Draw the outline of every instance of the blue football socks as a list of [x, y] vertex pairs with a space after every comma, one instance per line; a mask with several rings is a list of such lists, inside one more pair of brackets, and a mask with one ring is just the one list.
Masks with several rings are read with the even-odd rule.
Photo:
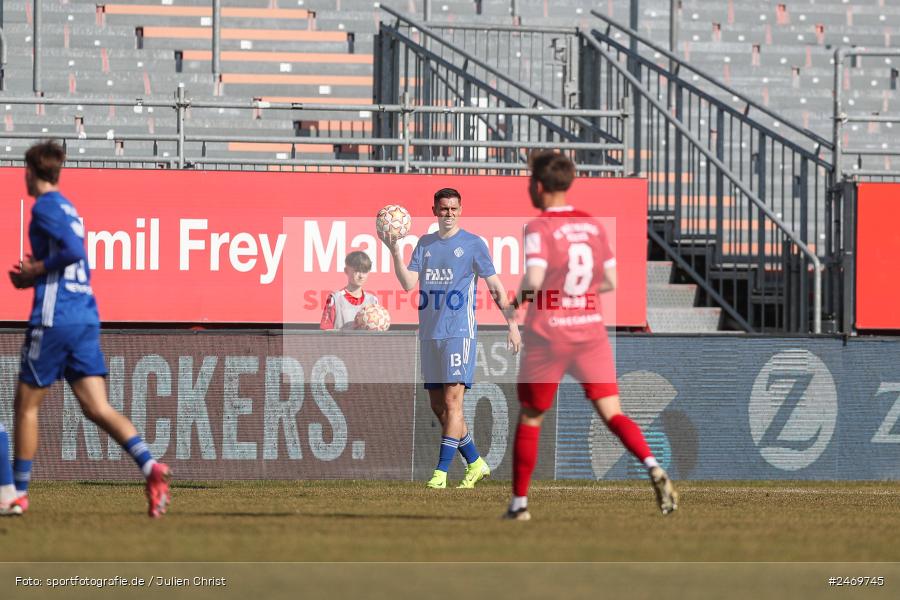
[[459, 443], [459, 439], [446, 436], [442, 436], [439, 460], [436, 470], [447, 472], [456, 453]]
[[0, 502], [5, 502], [14, 499], [16, 494], [14, 486], [14, 481], [9, 449], [9, 436], [2, 423], [0, 423]]
[[29, 485], [31, 479], [32, 461], [24, 459], [16, 458], [13, 463], [13, 471], [15, 487], [18, 495], [23, 495], [27, 494]]
[[480, 455], [475, 445], [474, 441], [469, 432], [467, 432], [465, 436], [459, 441], [458, 449], [468, 464], [471, 464], [480, 458]]
[[145, 477], [149, 476], [155, 461], [150, 453], [148, 445], [142, 440], [141, 436], [137, 435], [132, 438], [125, 443], [124, 448], [133, 458], [141, 470]]

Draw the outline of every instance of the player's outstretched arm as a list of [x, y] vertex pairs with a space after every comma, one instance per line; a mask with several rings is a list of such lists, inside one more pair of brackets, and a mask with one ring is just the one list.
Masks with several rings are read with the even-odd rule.
[[419, 273], [408, 269], [403, 260], [402, 250], [396, 239], [390, 237], [386, 238], [382, 238], [382, 240], [391, 252], [394, 268], [394, 272], [402, 288], [406, 291], [410, 291], [417, 285], [419, 277]]
[[599, 288], [599, 292], [602, 293], [612, 291], [616, 289], [617, 277], [616, 266], [606, 267], [604, 271], [605, 277], [603, 282]]
[[508, 338], [508, 348], [514, 353], [518, 353], [521, 343], [521, 339], [516, 318], [514, 305], [509, 300], [505, 287], [500, 279], [499, 275], [495, 274], [484, 279], [492, 296], [496, 304], [504, 315], [509, 329]]

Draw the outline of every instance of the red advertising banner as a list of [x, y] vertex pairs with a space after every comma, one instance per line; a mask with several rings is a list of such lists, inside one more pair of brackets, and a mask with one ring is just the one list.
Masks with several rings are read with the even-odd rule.
[[900, 312], [897, 307], [897, 299], [900, 294], [900, 267], [896, 258], [900, 255], [900, 230], [896, 225], [900, 216], [900, 184], [884, 183], [860, 183], [858, 187], [857, 247], [856, 262], [856, 328], [861, 329], [900, 329]]
[[[394, 323], [417, 323], [417, 314], [409, 295], [404, 295], [390, 269], [390, 256], [374, 235], [374, 219], [378, 210], [389, 203], [405, 206], [413, 216], [413, 233], [405, 241], [407, 258], [416, 240], [436, 221], [431, 212], [433, 192], [446, 186], [458, 189], [463, 197], [462, 227], [485, 238], [505, 287], [515, 290], [522, 273], [521, 235], [523, 225], [536, 214], [528, 199], [526, 177], [117, 170], [70, 169], [63, 172], [60, 188], [74, 203], [85, 223], [87, 253], [103, 322], [184, 323], [318, 323], [327, 293], [347, 285], [342, 262], [349, 251], [364, 250], [373, 258], [373, 270], [365, 288], [378, 294], [390, 311]], [[617, 258], [618, 291], [603, 297], [604, 314], [608, 325], [639, 327], [646, 323], [646, 180], [586, 178], [577, 180], [570, 193], [573, 204], [601, 218]], [[0, 254], [10, 266], [17, 260], [23, 224], [26, 232], [33, 200], [26, 196], [22, 169], [0, 168]], [[4, 285], [0, 287], [0, 321], [23, 321], [29, 313], [32, 294]], [[502, 323], [502, 318], [480, 285], [480, 323]], [[24, 201], [24, 219], [20, 219], [20, 199]]]

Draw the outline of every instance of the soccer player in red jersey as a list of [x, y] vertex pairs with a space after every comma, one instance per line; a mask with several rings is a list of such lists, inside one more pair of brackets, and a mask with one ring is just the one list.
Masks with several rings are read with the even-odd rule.
[[529, 303], [524, 326], [524, 352], [520, 366], [517, 388], [521, 409], [514, 445], [513, 494], [505, 519], [528, 520], [527, 496], [531, 477], [537, 460], [539, 433], [544, 413], [551, 407], [560, 381], [566, 372], [578, 379], [602, 420], [632, 454], [646, 466], [662, 513], [667, 514], [677, 509], [677, 494], [668, 476], [653, 456], [639, 427], [621, 411], [613, 356], [602, 315], [599, 294], [614, 290], [616, 283], [616, 262], [601, 224], [588, 214], [569, 205], [565, 196], [575, 177], [575, 165], [566, 157], [549, 150], [532, 155], [529, 191], [532, 204], [543, 212], [525, 227], [524, 245], [526, 269], [514, 306]]

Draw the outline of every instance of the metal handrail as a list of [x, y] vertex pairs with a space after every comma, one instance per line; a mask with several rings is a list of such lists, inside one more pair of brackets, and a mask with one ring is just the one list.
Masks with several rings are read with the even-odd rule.
[[[868, 123], [891, 123], [900, 122], [900, 117], [879, 115], [845, 114], [843, 105], [844, 93], [842, 82], [842, 77], [845, 60], [849, 57], [900, 57], [900, 49], [885, 48], [879, 49], [855, 48], [840, 47], [835, 50], [834, 57], [834, 100], [833, 123], [834, 171], [834, 184], [840, 184], [845, 176], [843, 165], [844, 155], [867, 156], [875, 155], [890, 156], [896, 156], [899, 152], [888, 150], [870, 150], [845, 147], [843, 141], [844, 125], [849, 122]], [[857, 169], [853, 171], [853, 176], [871, 176], [875, 171]], [[894, 176], [898, 174], [885, 171], [877, 174], [887, 176]]]
[[610, 55], [602, 47], [592, 36], [585, 36], [586, 41], [609, 62], [631, 85], [635, 92], [639, 94], [662, 114], [668, 123], [674, 127], [712, 164], [765, 215], [810, 259], [814, 268], [814, 296], [813, 333], [821, 333], [822, 305], [822, 285], [821, 262], [814, 252], [746, 185], [726, 167], [724, 163], [698, 139], [693, 134], [681, 121], [673, 117], [662, 103], [643, 89], [639, 81]]
[[[392, 35], [401, 40], [409, 46], [418, 46], [420, 51], [429, 54], [432, 60], [437, 63], [465, 78], [473, 84], [483, 90], [493, 94], [511, 106], [522, 105], [516, 100], [488, 85], [483, 81], [471, 75], [467, 70], [452, 63], [445, 58], [437, 55], [430, 50], [418, 44], [395, 28], [382, 24], [382, 30], [388, 30]], [[574, 137], [571, 132], [548, 121], [544, 124], [561, 136], [567, 136]], [[518, 89], [523, 90], [530, 96], [540, 102], [546, 102], [551, 107], [558, 109], [560, 108], [517, 84]], [[576, 116], [572, 119], [585, 127], [592, 127], [589, 121]], [[548, 116], [547, 114], [536, 113], [541, 117]], [[564, 112], [563, 116], [568, 116], [568, 112]], [[447, 46], [453, 48], [448, 43]]]
[[546, 96], [561, 106], [575, 107], [577, 103], [577, 54], [574, 50], [580, 31], [577, 27], [505, 25], [475, 21], [461, 22], [441, 22], [433, 21], [426, 24], [450, 43], [458, 45], [469, 53], [473, 52], [485, 61], [536, 93]]
[[[748, 117], [747, 112], [740, 110], [717, 98], [708, 92], [677, 76], [677, 85], [735, 117], [745, 120], [755, 128], [765, 133], [767, 137], [788, 147], [821, 166], [830, 170], [832, 165], [816, 152], [805, 149], [793, 141], [765, 126], [761, 123]], [[596, 30], [592, 30], [592, 34], [601, 38], [603, 42], [639, 62], [645, 67], [661, 75], [669, 75], [669, 71], [650, 60], [638, 54], [634, 54], [629, 48], [610, 37]], [[777, 119], [781, 123], [785, 123], [791, 128], [799, 132], [796, 128], [773, 112], [772, 117]], [[816, 144], [823, 145], [816, 139], [812, 139]], [[827, 142], [827, 148], [831, 150], [831, 143]]]
[[576, 34], [579, 28], [554, 26], [514, 25], [507, 25], [491, 23], [482, 24], [472, 23], [426, 21], [425, 23], [433, 28], [482, 31], [486, 30], [495, 31], [503, 31], [529, 33], [543, 33]]
[[[475, 65], [501, 80], [536, 101], [552, 108], [561, 108], [559, 105], [524, 86], [514, 79], [484, 62], [465, 50], [439, 36], [424, 23], [410, 17], [388, 6], [380, 5], [380, 8], [397, 19], [408, 24], [444, 47], [458, 54], [465, 59], [466, 63]], [[580, 116], [572, 116], [571, 119], [583, 127], [593, 131], [611, 141], [618, 141], [610, 138], [606, 133], [596, 128], [592, 122]], [[564, 30], [560, 30], [566, 33], [578, 33], [577, 29]], [[549, 28], [549, 31], [560, 31], [559, 28]], [[527, 31], [527, 28], [517, 28], [521, 31]], [[402, 35], [398, 31], [396, 35]], [[571, 116], [567, 112], [566, 116]]]
[[406, 22], [409, 26], [418, 30], [443, 46], [459, 54], [469, 62], [497, 77], [509, 85], [549, 107], [560, 108], [553, 102], [535, 93], [503, 73], [480, 60], [476, 57], [457, 46], [448, 42], [434, 32], [424, 24], [388, 6], [381, 5], [380, 8], [400, 21]]
[[634, 39], [655, 51], [660, 53], [677, 66], [674, 75], [678, 76], [678, 70], [684, 68], [697, 75], [711, 84], [729, 94], [740, 99], [748, 108], [742, 113], [746, 116], [750, 108], [753, 108], [787, 126], [787, 127], [829, 150], [834, 150], [833, 143], [820, 136], [811, 130], [798, 127], [773, 111], [749, 98], [733, 88], [719, 81], [704, 71], [685, 62], [676, 55], [642, 36], [631, 28], [595, 10], [591, 10], [591, 14], [619, 30], [626, 33]]
[[[233, 165], [277, 166], [322, 166], [351, 168], [366, 167], [401, 169], [405, 164], [403, 160], [364, 160], [352, 161], [336, 159], [286, 159], [275, 162], [263, 159], [249, 159], [205, 157], [189, 158], [188, 165], [214, 164]], [[417, 161], [411, 160], [409, 165], [419, 168], [433, 168], [478, 169], [490, 171], [513, 171], [527, 173], [528, 165], [524, 163], [432, 161]], [[616, 165], [576, 165], [576, 169], [580, 172], [618, 172], [622, 168]], [[94, 161], [121, 162], [129, 162], [129, 159], [103, 158], [98, 158]], [[151, 159], [134, 159], [134, 162], [164, 162]]]
[[25, 139], [25, 140], [36, 139], [81, 140], [86, 141], [158, 141], [173, 142], [178, 140], [177, 135], [171, 134], [114, 134], [99, 133], [61, 132], [6, 132], [0, 133], [0, 139]]
[[[446, 106], [425, 106], [409, 104], [351, 104], [347, 105], [280, 103], [272, 103], [256, 99], [249, 101], [194, 100], [184, 95], [184, 87], [179, 86], [178, 93], [170, 100], [149, 100], [141, 98], [80, 99], [64, 98], [3, 98], [3, 103], [25, 105], [148, 107], [174, 109], [177, 133], [163, 134], [116, 133], [114, 128], [105, 133], [89, 133], [76, 131], [0, 132], [0, 139], [40, 139], [53, 138], [68, 141], [102, 141], [119, 142], [138, 141], [175, 143], [175, 152], [167, 156], [97, 156], [72, 154], [68, 160], [79, 163], [98, 162], [129, 164], [148, 163], [178, 168], [209, 164], [261, 166], [330, 166], [352, 168], [384, 168], [402, 170], [434, 168], [486, 169], [500, 171], [520, 171], [527, 168], [524, 162], [423, 161], [408, 157], [412, 146], [434, 146], [498, 149], [555, 148], [569, 150], [625, 151], [625, 143], [571, 141], [549, 142], [541, 140], [438, 140], [416, 137], [401, 131], [399, 137], [342, 137], [237, 135], [208, 135], [187, 133], [190, 123], [184, 120], [187, 109], [212, 109], [351, 112], [390, 113], [406, 116], [418, 113], [442, 115], [519, 115], [542, 118], [556, 116], [587, 118], [601, 117], [627, 119], [626, 111], [593, 109], [577, 110], [554, 108]], [[282, 143], [298, 146], [310, 144], [393, 146], [404, 148], [404, 160], [326, 159], [265, 159], [194, 157], [185, 152], [185, 144], [227, 143], [228, 142], [267, 143]], [[579, 170], [589, 172], [624, 172], [623, 165], [584, 165]], [[0, 156], [0, 161], [16, 163], [22, 160]]]
[[0, 27], [0, 69], [4, 68], [8, 60], [7, 43], [5, 35], [2, 27]]
[[[465, 114], [493, 114], [534, 116], [620, 117], [623, 111], [615, 110], [589, 109], [570, 109], [554, 107], [478, 107], [450, 105], [446, 106], [434, 106], [391, 104], [328, 104], [306, 103], [278, 103], [255, 99], [248, 102], [195, 100], [188, 98], [185, 105], [190, 108], [255, 110], [259, 109], [350, 112], [393, 112]], [[175, 108], [176, 102], [140, 98], [80, 99], [44, 97], [2, 97], [2, 104], [78, 106]]]
[[76, 99], [66, 98], [41, 97], [36, 99], [35, 97], [2, 97], [2, 104], [21, 105], [68, 106], [91, 106], [114, 107], [142, 107], [165, 108], [174, 108], [174, 101], [152, 100], [145, 100], [140, 97], [130, 99], [122, 98], [99, 99], [93, 98]]
[[[0, 22], [0, 91], [3, 91], [4, 87], [4, 75], [5, 67], [8, 61], [7, 41], [2, 26], [2, 22]], [[0, 0], [0, 16], [2, 16], [2, 0]], [[0, 21], [2, 21], [1, 17]]]

